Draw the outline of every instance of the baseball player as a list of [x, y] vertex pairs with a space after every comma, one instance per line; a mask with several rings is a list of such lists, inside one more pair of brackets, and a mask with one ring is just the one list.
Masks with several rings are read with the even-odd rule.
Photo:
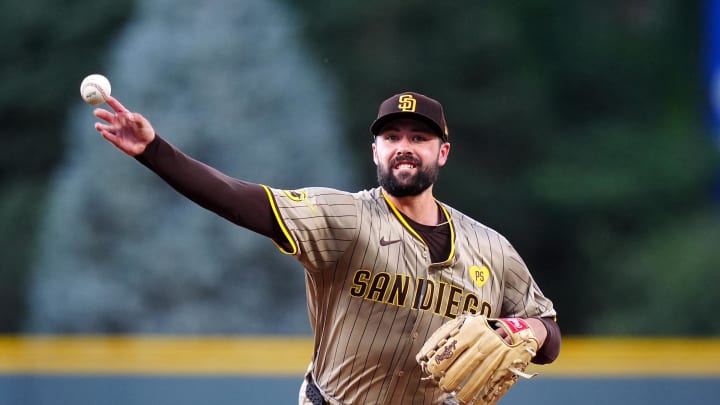
[[[282, 253], [295, 256], [305, 269], [308, 312], [314, 336], [314, 351], [299, 393], [299, 404], [456, 404], [453, 392], [447, 392], [425, 376], [415, 357], [425, 341], [442, 325], [464, 314], [520, 319], [534, 333], [538, 348], [531, 361], [541, 364], [552, 362], [558, 356], [561, 337], [552, 302], [542, 294], [517, 251], [502, 235], [433, 197], [433, 188], [440, 168], [446, 163], [450, 151], [449, 134], [442, 105], [432, 98], [411, 91], [394, 95], [383, 102], [369, 131], [373, 134], [372, 154], [380, 187], [357, 192], [315, 187], [284, 190], [234, 179], [182, 153], [159, 135], [141, 114], [129, 111], [116, 98], [108, 97], [107, 103], [112, 110], [96, 109], [94, 115], [102, 121], [94, 125], [106, 140], [157, 174], [182, 195], [234, 223], [270, 238]], [[508, 337], [501, 328], [498, 335]]]

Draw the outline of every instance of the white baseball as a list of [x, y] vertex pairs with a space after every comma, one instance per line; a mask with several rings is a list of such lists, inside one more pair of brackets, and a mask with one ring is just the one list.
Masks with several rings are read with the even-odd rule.
[[98, 105], [103, 103], [106, 101], [106, 97], [111, 94], [111, 85], [109, 81], [105, 76], [98, 74], [92, 74], [84, 78], [80, 86], [80, 93], [84, 101], [91, 105]]

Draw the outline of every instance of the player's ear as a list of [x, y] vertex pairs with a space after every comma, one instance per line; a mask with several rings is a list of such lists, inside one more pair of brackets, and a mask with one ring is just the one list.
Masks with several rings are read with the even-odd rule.
[[373, 140], [373, 142], [371, 145], [373, 157], [373, 160], [376, 165], [378, 164], [378, 160], [376, 146], [376, 144]]
[[438, 165], [443, 167], [446, 163], [449, 155], [450, 150], [450, 146], [451, 146], [449, 142], [445, 142], [440, 145], [440, 148], [438, 156]]

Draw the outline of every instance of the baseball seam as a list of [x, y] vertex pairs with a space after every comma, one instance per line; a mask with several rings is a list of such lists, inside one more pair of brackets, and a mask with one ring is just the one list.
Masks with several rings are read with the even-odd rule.
[[107, 99], [107, 95], [101, 86], [100, 86], [96, 83], [88, 83], [84, 86], [89, 86], [95, 88], [100, 94], [102, 96], [103, 100], [106, 100]]

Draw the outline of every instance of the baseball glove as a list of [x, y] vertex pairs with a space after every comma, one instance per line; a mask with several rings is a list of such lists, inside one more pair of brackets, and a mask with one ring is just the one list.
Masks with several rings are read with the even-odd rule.
[[[520, 377], [531, 378], [535, 375], [525, 374], [525, 369], [538, 350], [538, 342], [531, 328], [523, 319], [517, 318], [490, 319], [479, 315], [461, 315], [438, 328], [426, 342], [416, 357], [423, 370], [443, 391], [455, 394], [455, 398], [462, 404], [495, 404], [517, 381]], [[495, 332], [495, 327], [502, 327], [511, 339], [512, 344], [508, 344]]]

